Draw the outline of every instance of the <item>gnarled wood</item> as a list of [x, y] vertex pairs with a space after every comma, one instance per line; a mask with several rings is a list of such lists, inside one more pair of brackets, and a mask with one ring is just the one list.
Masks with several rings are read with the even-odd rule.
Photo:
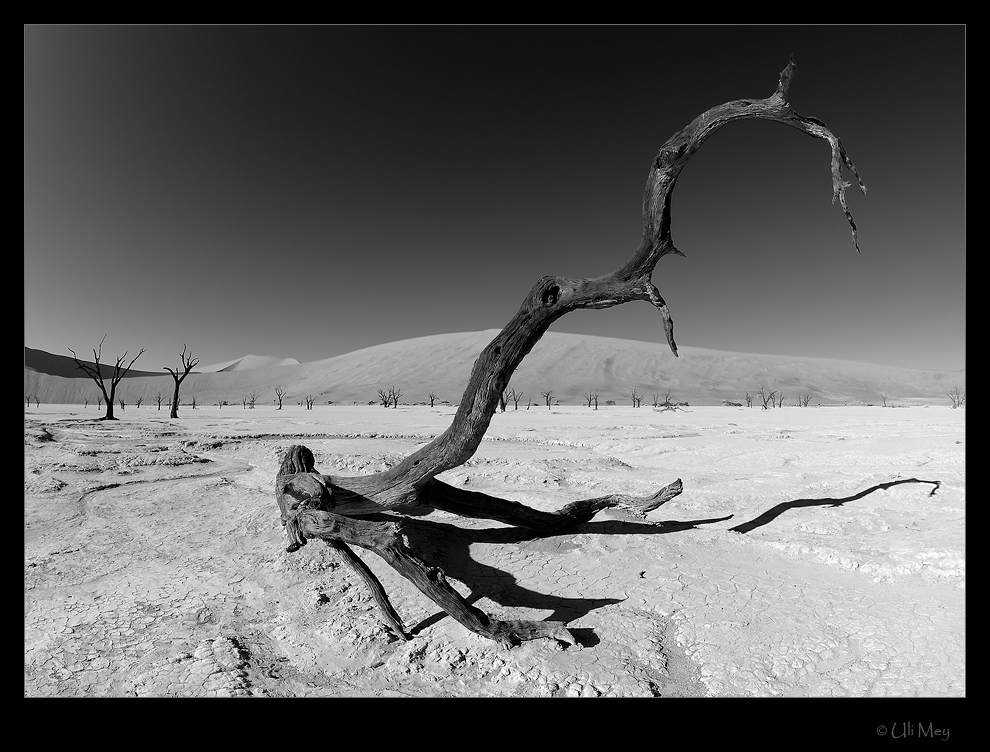
[[[781, 73], [776, 91], [765, 99], [731, 101], [704, 112], [664, 143], [651, 164], [643, 200], [643, 240], [631, 259], [610, 274], [590, 279], [545, 276], [536, 282], [516, 313], [477, 358], [451, 426], [434, 440], [385, 472], [359, 477], [321, 475], [315, 470], [311, 451], [292, 446], [276, 481], [276, 495], [290, 541], [289, 552], [306, 543], [307, 537], [320, 537], [342, 552], [339, 544], [356, 545], [375, 552], [467, 628], [508, 645], [520, 640], [550, 637], [573, 643], [573, 638], [561, 623], [549, 622], [504, 622], [493, 619], [472, 606], [447, 584], [441, 571], [420, 560], [402, 541], [401, 524], [354, 519], [426, 506], [468, 516], [494, 519], [550, 535], [588, 520], [603, 509], [618, 507], [642, 516], [682, 492], [680, 479], [647, 498], [614, 495], [572, 502], [557, 512], [546, 513], [515, 502], [452, 487], [435, 479], [437, 475], [465, 463], [476, 451], [517, 367], [555, 320], [573, 310], [606, 308], [635, 300], [649, 301], [660, 313], [668, 346], [677, 357], [670, 311], [651, 278], [658, 260], [667, 254], [682, 254], [671, 241], [670, 200], [677, 178], [689, 159], [711, 135], [726, 124], [743, 119], [772, 119], [830, 144], [833, 191], [851, 227], [853, 243], [859, 252], [856, 227], [846, 202], [842, 167], [852, 172], [864, 194], [865, 188], [839, 139], [821, 121], [795, 113], [786, 101], [795, 66], [792, 59]], [[354, 560], [347, 560], [369, 585], [391, 626], [405, 637], [404, 629], [380, 587]]]

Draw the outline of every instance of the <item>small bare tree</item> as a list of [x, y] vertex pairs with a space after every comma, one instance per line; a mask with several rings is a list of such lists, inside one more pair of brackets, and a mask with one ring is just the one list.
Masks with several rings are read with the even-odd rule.
[[248, 394], [247, 398], [249, 409], [255, 409], [256, 402], [258, 398], [258, 394], [252, 391], [252, 392]]
[[746, 406], [751, 408], [752, 406], [753, 397], [747, 392], [745, 395]]
[[155, 398], [157, 405], [157, 409], [160, 411], [162, 403], [165, 398], [166, 394], [162, 389], [158, 389], [155, 394]]
[[84, 407], [88, 408], [88, 404], [89, 400], [88, 398], [84, 398]]
[[549, 391], [541, 392], [541, 396], [542, 396], [549, 410], [551, 408], [553, 400], [552, 390], [547, 390]]
[[810, 401], [810, 394], [806, 394], [799, 397], [799, 404], [803, 407], [807, 407]]
[[513, 387], [509, 392], [509, 397], [513, 402], [515, 411], [518, 410], [518, 406], [521, 399], [524, 394], [523, 392], [518, 392]]
[[378, 392], [379, 401], [382, 406], [386, 408], [390, 407], [391, 402], [391, 398], [390, 394], [383, 389], [379, 389]]
[[639, 407], [642, 400], [642, 395], [639, 394], [635, 388], [634, 388], [630, 396], [632, 403], [633, 407]]
[[135, 397], [135, 404], [137, 408], [140, 408], [145, 398], [143, 397]]
[[429, 400], [429, 404], [431, 408], [434, 407], [438, 397], [435, 393], [431, 391], [428, 396]]
[[286, 391], [282, 387], [278, 386], [275, 389], [277, 407], [278, 411], [282, 409], [282, 404]]
[[777, 393], [776, 398], [776, 407], [782, 407], [784, 396], [782, 391], [781, 391]]
[[102, 345], [106, 337], [106, 333], [100, 343], [99, 348], [94, 350], [94, 366], [80, 361], [73, 350], [68, 348], [78, 368], [82, 370], [96, 383], [100, 390], [107, 407], [106, 415], [99, 420], [115, 420], [113, 412], [114, 399], [117, 386], [122, 378], [126, 375], [135, 361], [145, 352], [144, 347], [125, 367], [123, 364], [127, 353], [117, 358], [110, 379], [110, 389], [108, 394], [105, 384], [104, 378], [99, 359], [102, 353]]
[[948, 395], [952, 403], [952, 408], [955, 409], [960, 407], [964, 404], [965, 398], [965, 393], [960, 393], [958, 386], [956, 386]]
[[125, 400], [122, 398], [118, 398], [118, 400], [120, 407], [121, 411], [124, 411], [125, 407]]
[[589, 392], [584, 395], [584, 398], [589, 408], [593, 406], [597, 411], [598, 405], [598, 392]]
[[183, 350], [180, 354], [180, 361], [182, 369], [181, 375], [178, 368], [174, 369], [167, 367], [162, 367], [170, 373], [174, 381], [174, 387], [169, 418], [178, 418], [179, 394], [180, 386], [191, 371], [199, 362], [198, 358], [193, 358], [190, 350], [187, 356], [186, 347], [184, 343]]
[[759, 392], [763, 404], [762, 406], [764, 410], [766, 410], [775, 405], [776, 391], [768, 391], [766, 387], [761, 386]]
[[312, 410], [313, 406], [315, 402], [315, 397], [311, 395], [306, 395], [305, 400], [306, 410]]

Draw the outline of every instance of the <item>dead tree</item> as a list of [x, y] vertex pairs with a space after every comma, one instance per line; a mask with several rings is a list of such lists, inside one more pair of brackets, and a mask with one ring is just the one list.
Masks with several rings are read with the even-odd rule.
[[642, 395], [639, 394], [635, 388], [634, 388], [630, 396], [632, 403], [633, 407], [636, 408], [640, 407], [642, 399]]
[[386, 408], [390, 406], [391, 402], [391, 398], [390, 394], [383, 389], [379, 389], [378, 392], [379, 401], [382, 406]]
[[[798, 401], [801, 407], [807, 407], [810, 401], [810, 395], [808, 394], [800, 396]], [[886, 406], [886, 403], [883, 404]]]
[[753, 397], [747, 392], [745, 396], [746, 406], [750, 408], [752, 407], [752, 405]]
[[136, 397], [135, 400], [135, 404], [137, 408], [140, 408], [144, 400], [144, 397]]
[[315, 398], [311, 395], [307, 395], [305, 398], [306, 410], [312, 410], [313, 406], [315, 402]]
[[768, 403], [771, 407], [775, 405], [775, 401], [776, 391], [768, 391], [765, 387], [761, 386], [759, 392], [761, 398], [763, 403], [763, 410], [768, 410]]
[[953, 391], [948, 394], [949, 397], [952, 403], [952, 408], [955, 409], [960, 407], [964, 404], [965, 398], [965, 393], [960, 393], [958, 386], [956, 386]]
[[278, 411], [282, 409], [282, 402], [286, 392], [282, 387], [278, 386], [275, 389], [277, 407]]
[[518, 410], [518, 406], [519, 402], [524, 394], [523, 392], [518, 392], [513, 388], [509, 390], [509, 397], [513, 402], [515, 411]]
[[548, 410], [551, 409], [552, 404], [553, 400], [552, 393], [552, 389], [545, 392], [541, 392], [541, 396], [543, 397], [548, 408]]
[[167, 367], [163, 368], [170, 373], [174, 381], [174, 386], [173, 395], [171, 401], [170, 418], [177, 418], [180, 385], [193, 368], [199, 363], [199, 359], [194, 359], [191, 354], [191, 349], [187, 355], [186, 350], [186, 346], [184, 343], [183, 350], [180, 354], [180, 361], [183, 370], [180, 376], [178, 368], [174, 369]]
[[107, 391], [100, 362], [100, 358], [102, 354], [102, 345], [106, 337], [106, 333], [100, 343], [99, 348], [94, 350], [94, 365], [81, 362], [76, 356], [75, 352], [70, 348], [69, 349], [78, 368], [84, 371], [97, 385], [107, 406], [106, 414], [98, 420], [116, 420], [113, 411], [114, 399], [117, 386], [122, 378], [127, 374], [133, 364], [145, 351], [143, 347], [127, 366], [123, 366], [127, 353], [117, 358], [110, 377], [110, 389]]
[[[290, 446], [276, 477], [276, 498], [292, 552], [314, 537], [324, 540], [369, 586], [391, 629], [405, 639], [409, 636], [378, 581], [348, 547], [355, 545], [376, 553], [466, 628], [508, 646], [526, 640], [548, 637], [572, 644], [576, 641], [561, 621], [501, 621], [485, 614], [448, 585], [442, 572], [419, 558], [405, 535], [418, 524], [395, 513], [438, 509], [473, 518], [493, 519], [549, 536], [587, 521], [604, 508], [622, 507], [642, 517], [682, 492], [679, 478], [645, 499], [618, 494], [571, 502], [556, 512], [544, 512], [519, 503], [445, 484], [437, 476], [468, 461], [477, 450], [514, 371], [555, 320], [577, 309], [607, 308], [634, 300], [646, 300], [660, 312], [668, 346], [677, 355], [669, 309], [651, 279], [658, 260], [669, 254], [681, 255], [671, 240], [671, 195], [680, 172], [704, 141], [725, 124], [744, 119], [764, 119], [783, 123], [830, 143], [833, 189], [849, 222], [856, 246], [856, 228], [846, 205], [843, 165], [859, 178], [840, 141], [818, 120], [797, 115], [786, 101], [794, 66], [792, 60], [780, 74], [778, 89], [767, 99], [735, 100], [707, 110], [664, 144], [650, 166], [643, 204], [644, 231], [641, 245], [628, 261], [611, 273], [591, 280], [551, 276], [538, 279], [516, 314], [477, 357], [451, 425], [439, 436], [388, 469], [374, 475], [354, 476], [325, 475], [316, 471], [312, 452], [304, 446]], [[550, 391], [544, 393], [549, 407]]]
[[258, 396], [257, 392], [252, 392], [247, 395], [247, 400], [249, 409], [255, 409], [255, 407]]
[[430, 407], [434, 407], [438, 397], [435, 393], [431, 391], [428, 396]]
[[400, 390], [396, 389], [394, 386], [389, 389], [389, 397], [391, 401], [393, 409], [397, 409], [399, 398], [402, 394]]
[[589, 408], [593, 406], [596, 411], [598, 407], [598, 392], [589, 392], [584, 395], [587, 405]]
[[120, 407], [121, 411], [124, 411], [125, 407], [125, 400], [122, 398], [118, 398], [118, 400]]

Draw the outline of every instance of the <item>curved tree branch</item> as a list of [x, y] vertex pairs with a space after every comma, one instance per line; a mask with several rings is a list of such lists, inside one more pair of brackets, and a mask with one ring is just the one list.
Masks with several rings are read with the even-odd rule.
[[543, 277], [533, 287], [516, 314], [478, 357], [451, 426], [439, 437], [381, 476], [377, 493], [385, 504], [401, 503], [431, 478], [468, 460], [477, 449], [513, 372], [554, 321], [572, 310], [607, 308], [634, 300], [647, 300], [660, 312], [668, 345], [676, 357], [677, 350], [673, 335], [673, 324], [666, 304], [651, 278], [659, 258], [672, 253], [683, 255], [672, 243], [670, 201], [679, 173], [704, 142], [721, 127], [738, 120], [757, 119], [774, 120], [830, 143], [833, 199], [838, 198], [851, 227], [853, 242], [859, 252], [856, 226], [846, 204], [845, 189], [851, 185], [841, 179], [843, 165], [854, 174], [863, 193], [866, 189], [841, 143], [821, 121], [795, 113], [787, 102], [787, 93], [796, 67], [792, 59], [781, 73], [776, 91], [766, 99], [730, 101], [702, 113], [661, 147], [652, 164], [644, 195], [644, 230], [642, 244], [627, 262], [610, 274], [591, 279]]
[[681, 254], [671, 240], [670, 198], [681, 170], [706, 139], [726, 124], [743, 119], [774, 120], [830, 143], [834, 203], [837, 197], [852, 229], [853, 242], [859, 252], [856, 226], [846, 203], [842, 167], [851, 171], [865, 194], [865, 188], [841, 143], [821, 121], [796, 114], [786, 101], [795, 66], [792, 59], [781, 73], [777, 89], [767, 99], [730, 101], [704, 112], [662, 146], [652, 163], [643, 199], [643, 240], [634, 255], [614, 272], [591, 280], [548, 276], [537, 281], [514, 316], [477, 358], [453, 421], [444, 433], [387, 471], [372, 476], [346, 477], [317, 474], [312, 453], [304, 447], [291, 446], [276, 479], [276, 496], [290, 543], [288, 552], [296, 550], [312, 537], [323, 538], [366, 581], [392, 629], [407, 638], [403, 625], [374, 576], [346, 547], [353, 544], [374, 551], [467, 628], [508, 646], [522, 640], [551, 637], [571, 643], [575, 642], [562, 623], [498, 621], [466, 602], [445, 580], [442, 572], [419, 559], [403, 540], [401, 525], [352, 518], [425, 505], [471, 517], [495, 519], [549, 535], [587, 520], [605, 508], [620, 507], [642, 516], [681, 493], [680, 479], [647, 498], [613, 495], [574, 502], [551, 514], [511, 501], [452, 487], [434, 477], [467, 461], [476, 451], [516, 368], [554, 321], [572, 310], [606, 308], [634, 300], [647, 300], [660, 312], [669, 348], [677, 356], [670, 311], [651, 278], [658, 260], [668, 254]]

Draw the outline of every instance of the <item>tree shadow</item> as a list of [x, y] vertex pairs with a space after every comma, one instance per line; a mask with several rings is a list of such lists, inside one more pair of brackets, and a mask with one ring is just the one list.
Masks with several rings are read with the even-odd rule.
[[747, 533], [757, 528], [768, 524], [785, 512], [791, 509], [804, 507], [817, 506], [839, 507], [849, 502], [860, 499], [878, 490], [884, 490], [897, 485], [908, 483], [920, 483], [931, 484], [935, 487], [930, 491], [929, 496], [933, 496], [940, 486], [942, 481], [932, 481], [913, 478], [907, 478], [878, 484], [851, 496], [840, 498], [798, 499], [779, 504], [750, 521], [730, 528], [733, 532]]
[[[471, 556], [470, 548], [472, 544], [514, 545], [534, 541], [560, 539], [560, 546], [566, 546], [566, 537], [576, 534], [662, 534], [682, 531], [729, 519], [729, 517], [683, 521], [670, 521], [658, 524], [627, 522], [621, 520], [591, 521], [552, 535], [516, 527], [464, 528], [445, 522], [421, 519], [404, 521], [403, 528], [411, 549], [420, 557], [439, 568], [449, 577], [467, 585], [472, 591], [464, 600], [472, 604], [485, 597], [507, 608], [528, 608], [552, 611], [543, 620], [572, 622], [599, 608], [622, 602], [625, 598], [576, 598], [539, 592], [523, 586], [512, 573]], [[571, 629], [571, 633], [580, 644], [588, 648], [600, 641], [591, 629]], [[446, 612], [440, 611], [424, 619], [409, 630], [411, 634], [417, 634], [448, 616]], [[547, 550], [548, 559], [553, 553]]]

